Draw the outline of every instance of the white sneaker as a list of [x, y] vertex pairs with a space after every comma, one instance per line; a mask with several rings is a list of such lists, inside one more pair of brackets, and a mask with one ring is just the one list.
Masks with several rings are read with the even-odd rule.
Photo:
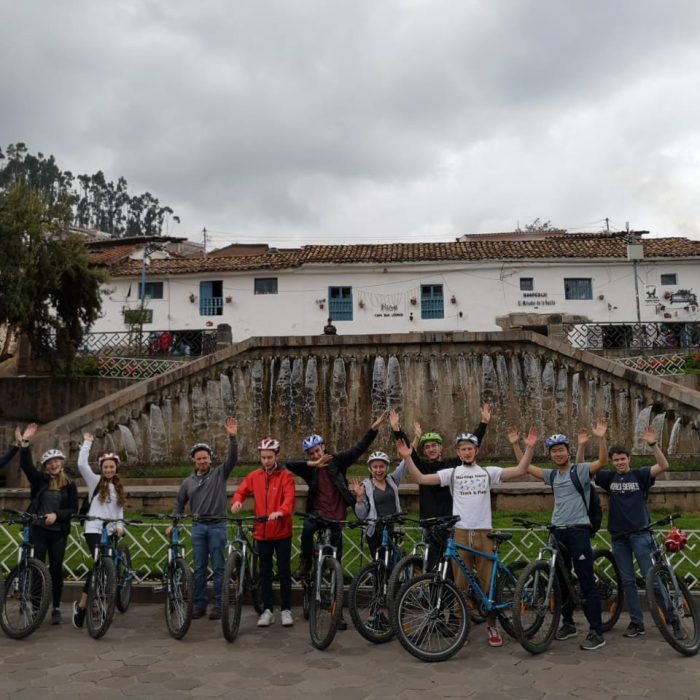
[[291, 610], [281, 610], [281, 622], [282, 626], [286, 626], [288, 627], [294, 625], [294, 619]]
[[265, 609], [263, 613], [259, 617], [257, 624], [258, 627], [266, 627], [271, 625], [274, 621], [274, 616], [271, 610]]

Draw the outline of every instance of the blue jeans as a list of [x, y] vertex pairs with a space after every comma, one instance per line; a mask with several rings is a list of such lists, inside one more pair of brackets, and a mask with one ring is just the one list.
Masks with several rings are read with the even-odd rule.
[[[590, 540], [590, 532], [588, 528], [569, 527], [564, 529], [555, 530], [555, 536], [558, 542], [564, 546], [560, 549], [565, 570], [570, 572], [572, 564], [581, 589], [583, 610], [591, 630], [602, 635], [602, 623], [600, 594], [595, 584], [592, 551]], [[573, 625], [573, 602], [570, 598], [566, 584], [560, 580], [560, 584], [562, 595], [562, 617], [564, 622]], [[560, 575], [557, 568], [557, 575]]]
[[192, 525], [191, 536], [194, 559], [194, 606], [202, 610], [206, 609], [208, 603], [207, 584], [209, 559], [210, 560], [213, 573], [214, 597], [214, 606], [221, 608], [221, 601], [224, 560], [224, 555], [227, 539], [226, 522], [218, 523], [197, 522]]
[[613, 554], [620, 571], [625, 598], [628, 606], [631, 622], [643, 626], [643, 618], [635, 575], [633, 555], [636, 559], [643, 579], [653, 564], [651, 555], [654, 548], [654, 542], [652, 536], [649, 532], [642, 532], [613, 538], [612, 543]]

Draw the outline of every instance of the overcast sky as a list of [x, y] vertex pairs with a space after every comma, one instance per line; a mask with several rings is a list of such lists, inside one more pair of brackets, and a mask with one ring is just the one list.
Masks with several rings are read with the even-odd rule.
[[182, 217], [172, 234], [199, 240], [206, 225], [212, 246], [255, 241], [281, 245], [327, 242], [451, 240], [466, 233], [512, 230], [540, 218], [571, 230], [599, 230], [608, 216], [611, 228], [647, 229], [656, 235], [700, 236], [700, 3], [692, 1], [512, 0], [144, 0], [101, 2], [0, 0], [0, 89], [0, 145], [24, 141], [32, 153], [54, 154], [60, 166], [75, 173], [103, 171], [110, 180], [125, 176], [134, 194], [148, 190]]

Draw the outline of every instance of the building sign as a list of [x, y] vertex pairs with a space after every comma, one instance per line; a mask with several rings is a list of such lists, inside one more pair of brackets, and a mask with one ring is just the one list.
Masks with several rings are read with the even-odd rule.
[[358, 294], [358, 304], [362, 309], [366, 308], [372, 313], [375, 318], [401, 318], [405, 316], [406, 310], [409, 303], [409, 299], [416, 299], [416, 292], [412, 291], [393, 294], [380, 294], [363, 291]]
[[518, 300], [518, 306], [523, 307], [529, 307], [552, 306], [556, 304], [556, 301], [548, 298], [548, 292], [522, 292], [523, 299]]

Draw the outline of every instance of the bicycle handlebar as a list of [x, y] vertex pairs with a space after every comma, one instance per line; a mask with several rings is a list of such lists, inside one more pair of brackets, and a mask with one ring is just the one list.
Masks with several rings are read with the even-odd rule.
[[343, 526], [347, 526], [352, 528], [361, 525], [363, 521], [357, 520], [353, 521], [345, 520], [337, 520], [325, 518], [325, 517], [318, 514], [294, 511], [294, 515], [309, 520], [315, 520], [321, 524], [335, 524]]

